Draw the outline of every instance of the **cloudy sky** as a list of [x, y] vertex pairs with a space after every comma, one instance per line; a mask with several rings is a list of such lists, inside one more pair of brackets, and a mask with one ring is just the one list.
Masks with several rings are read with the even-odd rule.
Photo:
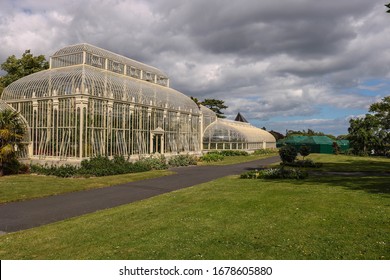
[[47, 58], [58, 49], [67, 45], [86, 42], [132, 58], [159, 68], [170, 75], [172, 87], [186, 94], [202, 100], [206, 98], [223, 99], [229, 108], [225, 111], [228, 117], [233, 119], [239, 111], [254, 125], [283, 132], [287, 129], [311, 129], [337, 135], [347, 133], [348, 119], [366, 113], [369, 105], [390, 94], [390, 17], [384, 6], [390, 0], [330, 0], [324, 1], [308, 0], [113, 0], [0, 0], [0, 62], [13, 54], [19, 57], [28, 48], [36, 55], [44, 54]]

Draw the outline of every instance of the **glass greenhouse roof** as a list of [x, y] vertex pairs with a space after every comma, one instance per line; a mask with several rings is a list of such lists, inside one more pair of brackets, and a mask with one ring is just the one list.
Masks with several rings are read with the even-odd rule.
[[54, 54], [50, 59], [50, 68], [52, 69], [83, 64], [88, 65], [105, 70], [139, 79], [164, 86], [169, 87], [169, 78], [165, 73], [158, 69], [115, 53], [84, 43], [65, 47], [54, 53]]
[[159, 107], [168, 108], [179, 111], [190, 111], [198, 115], [199, 109], [195, 103], [188, 97], [176, 90], [111, 72], [104, 69], [100, 69], [87, 65], [76, 65], [67, 67], [45, 70], [22, 78], [11, 84], [5, 89], [1, 98], [4, 100], [13, 100], [22, 99], [41, 98], [57, 96], [67, 96], [77, 94], [83, 94], [102, 98], [106, 98]]
[[206, 129], [204, 137], [210, 139], [209, 141], [221, 142], [232, 141], [244, 141], [249, 143], [272, 142], [276, 141], [272, 135], [266, 131], [251, 125], [248, 123], [239, 122], [222, 119], [217, 119], [217, 121], [213, 123]]

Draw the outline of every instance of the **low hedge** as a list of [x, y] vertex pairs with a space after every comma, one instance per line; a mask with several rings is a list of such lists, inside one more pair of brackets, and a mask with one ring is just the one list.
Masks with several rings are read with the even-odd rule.
[[206, 154], [201, 157], [200, 156], [200, 161], [209, 162], [213, 162], [222, 161], [224, 160], [224, 156], [218, 153], [208, 153]]
[[304, 179], [308, 177], [308, 173], [299, 169], [294, 169], [296, 168], [291, 169], [271, 168], [268, 169], [260, 170], [254, 170], [246, 172], [240, 175], [241, 180], [242, 179], [295, 179], [299, 180], [300, 179]]
[[272, 148], [266, 148], [268, 149], [263, 149], [255, 150], [253, 154], [256, 155], [263, 155], [274, 154], [278, 152], [278, 149]]
[[196, 156], [188, 155], [179, 155], [177, 156], [171, 157], [168, 161], [169, 166], [176, 167], [182, 166], [197, 165], [197, 162], [198, 160]]
[[211, 151], [210, 151], [206, 154], [218, 154], [224, 156], [248, 156], [249, 154], [248, 152], [240, 150], [213, 150]]
[[[316, 163], [309, 159], [305, 159], [307, 160], [297, 160], [293, 162], [289, 163], [284, 163], [285, 166], [297, 167], [310, 168], [318, 168], [322, 167], [322, 163]], [[283, 165], [283, 163], [280, 164]]]
[[46, 165], [32, 164], [31, 167], [31, 173], [46, 175], [51, 175], [59, 177], [75, 177], [79, 176], [84, 177], [96, 176], [97, 177], [122, 174], [143, 172], [153, 170], [162, 170], [167, 169], [171, 166], [181, 166], [196, 165], [197, 161], [196, 157], [188, 155], [182, 155], [174, 156], [168, 160], [162, 155], [157, 157], [151, 156], [135, 162], [129, 162], [122, 156], [115, 156], [111, 161], [108, 157], [100, 156], [83, 160], [79, 166], [76, 166], [67, 164], [58, 166], [45, 164]]

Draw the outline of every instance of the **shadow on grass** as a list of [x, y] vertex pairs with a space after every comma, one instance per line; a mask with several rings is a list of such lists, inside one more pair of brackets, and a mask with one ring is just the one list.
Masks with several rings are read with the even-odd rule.
[[[374, 172], [390, 172], [390, 161], [376, 160], [374, 160], [370, 158], [370, 160], [348, 160], [341, 162], [323, 163], [323, 167], [319, 169], [321, 170], [328, 171], [360, 171], [365, 172], [363, 171]], [[322, 161], [317, 161], [320, 162]]]
[[347, 188], [351, 190], [362, 190], [370, 193], [385, 194], [390, 194], [390, 177], [386, 177], [364, 176], [360, 177], [338, 176], [324, 176], [316, 177], [315, 175], [311, 175], [306, 179], [301, 181], [297, 181], [297, 184], [301, 184], [298, 182], [302, 182], [302, 184], [310, 182], [315, 185], [340, 186]]

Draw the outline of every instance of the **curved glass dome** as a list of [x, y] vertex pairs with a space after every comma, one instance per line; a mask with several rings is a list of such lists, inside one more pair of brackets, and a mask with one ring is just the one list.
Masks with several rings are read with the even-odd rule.
[[204, 149], [251, 149], [270, 148], [274, 148], [276, 144], [276, 139], [271, 134], [264, 130], [253, 126], [248, 123], [246, 123], [221, 119], [216, 119], [218, 120], [208, 126], [204, 133], [203, 142]]
[[210, 109], [202, 105], [199, 106], [203, 116], [203, 131], [205, 131], [208, 126], [212, 123], [216, 121], [217, 119], [216, 113]]

